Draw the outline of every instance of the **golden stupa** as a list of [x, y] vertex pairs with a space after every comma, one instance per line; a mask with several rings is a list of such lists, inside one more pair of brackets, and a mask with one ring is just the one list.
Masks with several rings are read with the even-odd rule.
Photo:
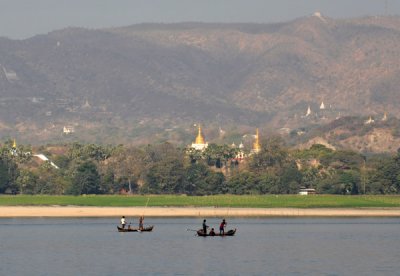
[[206, 143], [203, 135], [202, 134], [201, 126], [199, 124], [198, 130], [198, 134], [196, 138], [194, 143], [192, 143], [191, 147], [197, 150], [203, 151], [204, 150], [208, 147], [208, 143]]
[[13, 139], [13, 143], [12, 148], [15, 149], [16, 149], [17, 146], [16, 141], [17, 140]]
[[257, 127], [256, 131], [255, 140], [253, 144], [252, 151], [253, 153], [257, 153], [260, 152], [261, 148], [261, 146], [259, 140], [259, 131]]
[[201, 130], [201, 126], [199, 124], [198, 130], [198, 134], [195, 140], [195, 144], [205, 144], [205, 140], [202, 134]]

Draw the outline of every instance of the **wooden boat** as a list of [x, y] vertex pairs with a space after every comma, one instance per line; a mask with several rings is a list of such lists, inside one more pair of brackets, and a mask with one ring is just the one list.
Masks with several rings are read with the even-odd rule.
[[236, 229], [232, 229], [228, 231], [224, 232], [226, 233], [222, 235], [219, 234], [219, 232], [216, 232], [215, 235], [210, 235], [209, 233], [205, 234], [204, 235], [203, 229], [201, 229], [197, 231], [197, 235], [200, 236], [207, 237], [205, 236], [234, 236], [236, 232]]
[[144, 228], [140, 230], [141, 229], [134, 227], [136, 228], [133, 228], [129, 226], [126, 228], [124, 228], [117, 226], [118, 232], [151, 232], [153, 230], [154, 226], [152, 225], [153, 226], [149, 226]]

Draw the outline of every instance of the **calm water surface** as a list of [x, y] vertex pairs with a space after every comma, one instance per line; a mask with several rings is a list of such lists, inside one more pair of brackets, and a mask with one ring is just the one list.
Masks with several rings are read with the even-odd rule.
[[[337, 219], [285, 218], [241, 219], [228, 219], [228, 228], [238, 228], [236, 236], [207, 238], [195, 236], [195, 232], [187, 230], [200, 228], [202, 219], [164, 219], [146, 218], [145, 224], [155, 224], [154, 233], [118, 233], [116, 228], [119, 218], [51, 219], [19, 219], [0, 219], [0, 275], [190, 275], [400, 275], [400, 219], [384, 218]], [[217, 227], [220, 219], [207, 219], [209, 226]]]

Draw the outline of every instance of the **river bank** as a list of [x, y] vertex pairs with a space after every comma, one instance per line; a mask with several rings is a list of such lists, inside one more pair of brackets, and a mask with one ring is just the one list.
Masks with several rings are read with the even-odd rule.
[[0, 218], [21, 217], [118, 217], [123, 215], [129, 217], [136, 217], [142, 215], [149, 217], [400, 217], [400, 208], [311, 208], [307, 209], [299, 208], [226, 208], [204, 207], [103, 207], [90, 207], [68, 206], [45, 206], [41, 207], [35, 206], [2, 206], [0, 209]]

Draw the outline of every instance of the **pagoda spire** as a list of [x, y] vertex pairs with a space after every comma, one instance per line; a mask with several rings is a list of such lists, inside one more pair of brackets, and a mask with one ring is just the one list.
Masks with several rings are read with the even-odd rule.
[[255, 140], [253, 144], [252, 152], [255, 153], [256, 153], [260, 152], [261, 148], [261, 146], [259, 140], [259, 130], [257, 127], [256, 131]]
[[192, 144], [191, 147], [197, 150], [201, 150], [201, 151], [205, 150], [208, 146], [208, 143], [205, 142], [205, 139], [202, 133], [201, 125], [199, 123], [198, 128], [198, 132], [197, 136], [195, 140]]
[[307, 116], [311, 115], [311, 109], [309, 105], [305, 116], [307, 117]]
[[17, 156], [18, 155], [17, 152], [17, 145], [16, 140], [14, 137], [12, 146], [10, 150], [11, 155]]
[[195, 144], [205, 144], [205, 140], [202, 134], [201, 126], [199, 123], [198, 130], [198, 134], [195, 140]]

